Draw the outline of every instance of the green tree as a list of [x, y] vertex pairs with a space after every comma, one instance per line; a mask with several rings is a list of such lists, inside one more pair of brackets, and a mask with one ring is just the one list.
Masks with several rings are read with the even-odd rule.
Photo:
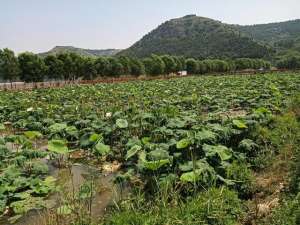
[[143, 63], [138, 59], [131, 59], [131, 75], [137, 76], [145, 74], [145, 67]]
[[197, 74], [199, 70], [199, 66], [197, 60], [196, 60], [192, 58], [188, 59], [186, 61], [186, 66], [188, 74]]
[[49, 55], [44, 58], [45, 65], [47, 66], [47, 71], [46, 76], [47, 74], [48, 79], [61, 79], [63, 78], [64, 68], [64, 63], [54, 55]]
[[282, 59], [277, 62], [277, 67], [281, 69], [300, 69], [300, 57], [299, 55], [291, 54], [293, 55], [288, 55], [283, 57]]
[[166, 74], [175, 73], [176, 71], [177, 65], [175, 60], [172, 56], [166, 55], [162, 56], [161, 58], [163, 61], [165, 65], [165, 72]]
[[152, 75], [160, 75], [164, 74], [165, 70], [165, 64], [161, 57], [156, 55], [152, 55], [152, 56], [143, 60], [144, 66], [145, 64], [146, 72], [147, 74]]
[[57, 55], [57, 58], [63, 62], [63, 75], [64, 79], [69, 80], [74, 80], [78, 78], [83, 75], [82, 74], [83, 59], [80, 55], [73, 53], [61, 53]]
[[85, 57], [84, 59], [83, 57], [82, 68], [82, 74], [84, 79], [90, 80], [95, 79], [97, 75], [97, 71], [95, 61], [95, 59], [89, 57]]
[[73, 80], [77, 79], [82, 76], [84, 76], [83, 72], [84, 62], [84, 58], [78, 54], [72, 52], [71, 54], [70, 52], [70, 56], [73, 66], [74, 67], [69, 68], [71, 72], [72, 76], [68, 79], [73, 79]]
[[21, 71], [21, 73], [20, 77], [22, 81], [29, 82], [36, 82], [41, 81], [43, 80], [45, 76], [47, 71], [47, 67], [44, 62], [43, 59], [36, 55], [35, 54], [26, 52], [19, 55], [18, 59]]
[[108, 74], [110, 76], [118, 76], [122, 75], [124, 71], [124, 67], [123, 66], [119, 61], [118, 59], [111, 57], [112, 58], [108, 58], [108, 60], [110, 64], [110, 70]]
[[7, 80], [11, 82], [17, 80], [20, 74], [20, 70], [18, 60], [13, 51], [10, 50], [6, 48], [2, 50], [0, 48], [0, 79]]
[[95, 68], [97, 72], [97, 75], [104, 76], [109, 75], [110, 70], [111, 72], [111, 67], [110, 63], [108, 59], [104, 57], [99, 57], [95, 60], [94, 64], [95, 62]]
[[130, 75], [131, 73], [131, 61], [129, 57], [123, 56], [122, 56], [118, 57], [119, 64], [120, 63], [121, 63], [123, 67], [123, 74], [126, 75]]

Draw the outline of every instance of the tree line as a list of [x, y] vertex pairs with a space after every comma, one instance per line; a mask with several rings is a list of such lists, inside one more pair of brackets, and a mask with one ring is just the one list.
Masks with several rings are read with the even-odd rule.
[[86, 57], [73, 53], [62, 53], [55, 55], [49, 55], [44, 57], [31, 53], [22, 53], [17, 56], [9, 49], [0, 50], [0, 80], [5, 81], [16, 81], [35, 82], [49, 80], [74, 80], [79, 78], [89, 80], [101, 77], [117, 77], [121, 75], [131, 75], [133, 76], [148, 75], [152, 76], [175, 73], [186, 70], [190, 74], [202, 74], [216, 72], [226, 72], [247, 69], [251, 69], [270, 68], [270, 63], [260, 59], [250, 59], [246, 58], [231, 60], [219, 60], [215, 59], [203, 60], [166, 55], [161, 56], [155, 55], [142, 59], [128, 57], [124, 56], [114, 57]]
[[283, 56], [277, 63], [277, 67], [281, 69], [300, 69], [300, 54], [290, 54]]

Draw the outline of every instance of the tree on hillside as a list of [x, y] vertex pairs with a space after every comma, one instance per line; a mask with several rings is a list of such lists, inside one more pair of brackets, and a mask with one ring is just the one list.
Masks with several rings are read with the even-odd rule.
[[11, 81], [16, 81], [20, 74], [20, 70], [18, 60], [13, 51], [10, 50], [6, 48], [6, 49], [0, 50], [0, 79], [4, 79], [2, 80], [7, 81], [13, 82]]
[[63, 78], [64, 70], [64, 63], [54, 55], [49, 55], [44, 58], [45, 65], [47, 66], [47, 72], [46, 74], [48, 79], [61, 79]]
[[36, 55], [35, 54], [26, 52], [19, 55], [18, 59], [21, 71], [21, 73], [20, 77], [22, 81], [29, 82], [35, 82], [42, 81], [44, 78], [47, 71], [47, 67], [44, 62], [43, 59]]

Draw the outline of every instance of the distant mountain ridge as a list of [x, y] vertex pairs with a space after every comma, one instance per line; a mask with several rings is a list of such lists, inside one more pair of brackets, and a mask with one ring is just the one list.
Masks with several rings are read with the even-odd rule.
[[63, 53], [67, 52], [72, 53], [70, 52], [78, 54], [82, 56], [96, 57], [103, 56], [113, 56], [120, 52], [122, 50], [116, 49], [102, 49], [104, 50], [88, 49], [78, 48], [71, 46], [57, 46], [47, 52], [41, 53], [38, 55], [45, 56], [55, 54]]
[[290, 45], [298, 46], [298, 38], [300, 44], [300, 20], [289, 21], [285, 22], [248, 26], [234, 25], [223, 23], [219, 21], [203, 17], [199, 17], [195, 15], [188, 15], [181, 18], [172, 19], [164, 23], [146, 35], [140, 40], [130, 47], [117, 54], [120, 55], [141, 57], [146, 57], [152, 54], [163, 55], [161, 54], [179, 55], [187, 57], [204, 58], [238, 58], [242, 57], [259, 58], [266, 58], [278, 51], [290, 49]]
[[183, 17], [169, 20], [165, 22], [149, 33], [130, 47], [124, 50], [116, 49], [95, 50], [78, 48], [71, 46], [57, 46], [47, 52], [38, 54], [43, 56], [65, 52], [73, 52], [83, 56], [95, 57], [102, 56], [128, 56], [142, 58], [150, 56], [152, 54], [162, 55], [166, 54], [173, 55], [197, 58], [263, 58], [272, 59], [277, 56], [293, 53], [300, 54], [300, 19], [288, 21], [265, 24], [249, 25], [241, 25], [227, 24], [220, 21], [194, 15], [188, 15]]

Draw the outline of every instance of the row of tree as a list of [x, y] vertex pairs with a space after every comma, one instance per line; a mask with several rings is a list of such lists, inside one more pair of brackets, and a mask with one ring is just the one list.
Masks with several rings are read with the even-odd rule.
[[216, 59], [212, 60], [203, 60], [187, 59], [186, 62], [186, 68], [189, 74], [202, 74], [216, 72], [227, 72], [239, 70], [252, 69], [270, 69], [271, 65], [270, 63], [261, 59], [260, 59], [239, 58], [241, 59], [231, 60], [220, 60]]
[[281, 69], [300, 69], [300, 54], [290, 54], [281, 58], [277, 63], [277, 67]]
[[48, 80], [73, 80], [81, 78], [84, 79], [94, 79], [98, 77], [116, 77], [122, 75], [130, 75], [137, 76], [145, 74], [150, 75], [158, 75], [175, 73], [179, 71], [187, 70], [188, 74], [201, 74], [213, 72], [225, 72], [246, 69], [270, 68], [270, 63], [259, 59], [252, 59], [220, 60], [196, 60], [196, 59], [165, 55], [161, 56], [156, 55], [143, 59], [131, 58], [123, 56], [117, 57], [97, 57], [99, 58], [84, 57], [74, 53], [63, 53], [55, 55], [49, 55], [43, 58], [38, 55], [31, 53], [25, 53], [15, 56], [14, 52], [8, 49], [0, 50], [0, 80], [9, 81], [17, 81], [34, 82]]

